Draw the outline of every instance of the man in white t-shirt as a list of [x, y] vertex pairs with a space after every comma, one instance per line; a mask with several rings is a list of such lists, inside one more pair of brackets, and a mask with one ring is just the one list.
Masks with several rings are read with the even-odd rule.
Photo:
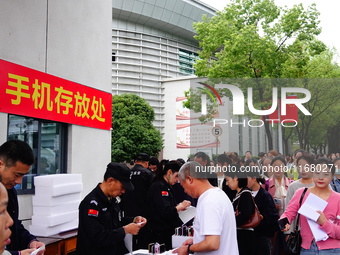
[[239, 255], [238, 251], [236, 231], [236, 224], [234, 212], [231, 202], [224, 192], [220, 189], [212, 186], [206, 178], [202, 165], [194, 161], [184, 163], [179, 172], [179, 178], [182, 186], [187, 194], [194, 198], [198, 198], [196, 214], [194, 221], [194, 238], [186, 241], [177, 249], [173, 252], [179, 255], [195, 254], [204, 255]]

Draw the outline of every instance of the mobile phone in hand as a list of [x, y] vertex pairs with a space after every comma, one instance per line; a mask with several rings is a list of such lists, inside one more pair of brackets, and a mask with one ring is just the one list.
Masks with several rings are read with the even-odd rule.
[[281, 230], [282, 230], [286, 228], [286, 224], [289, 224], [289, 222], [287, 218], [286, 217], [284, 218], [279, 220], [278, 222], [280, 229]]

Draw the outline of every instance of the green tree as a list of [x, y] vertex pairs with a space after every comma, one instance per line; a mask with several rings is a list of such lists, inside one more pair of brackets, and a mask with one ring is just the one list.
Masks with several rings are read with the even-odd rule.
[[[286, 62], [291, 60], [290, 53], [297, 49], [290, 46], [297, 42], [306, 45], [313, 45], [314, 38], [321, 32], [318, 18], [319, 14], [314, 4], [305, 9], [302, 4], [290, 8], [286, 7], [282, 8], [275, 5], [274, 0], [234, 0], [222, 11], [217, 13], [217, 15], [210, 18], [204, 16], [203, 21], [194, 24], [197, 33], [196, 37], [202, 50], [199, 53], [199, 58], [195, 65], [197, 76], [213, 79], [211, 86], [226, 78], [253, 78], [253, 101], [257, 109], [266, 109], [271, 101], [271, 91], [273, 84], [269, 82], [264, 82], [264, 78], [281, 78]], [[269, 149], [273, 149], [273, 141], [269, 122], [265, 121], [264, 124], [268, 140]], [[245, 93], [250, 84], [246, 81], [237, 83]]]
[[289, 58], [285, 63], [285, 67], [282, 72], [284, 76], [293, 78], [298, 77], [296, 86], [300, 86], [309, 90], [311, 94], [311, 100], [304, 105], [312, 115], [307, 117], [299, 112], [299, 123], [295, 128], [296, 136], [301, 148], [306, 149], [310, 147], [315, 151], [319, 148], [326, 146], [328, 134], [336, 124], [339, 117], [337, 109], [339, 109], [338, 99], [340, 94], [340, 68], [338, 64], [333, 61], [334, 53], [330, 50], [321, 42], [315, 40], [310, 42], [310, 45], [304, 45], [298, 42], [290, 46], [292, 49]]
[[161, 150], [163, 146], [162, 138], [159, 130], [154, 127], [152, 123], [154, 121], [155, 115], [153, 108], [142, 98], [134, 94], [124, 94], [120, 95], [114, 95], [112, 101], [112, 107], [113, 111], [112, 118], [112, 161], [124, 162], [123, 161], [131, 162], [134, 156], [141, 152], [156, 156]]

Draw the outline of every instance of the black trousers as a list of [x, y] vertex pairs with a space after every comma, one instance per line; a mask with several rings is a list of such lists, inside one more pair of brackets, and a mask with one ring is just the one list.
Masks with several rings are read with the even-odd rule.
[[237, 229], [237, 238], [239, 251], [239, 255], [250, 255], [254, 253], [255, 239], [255, 232], [251, 230]]

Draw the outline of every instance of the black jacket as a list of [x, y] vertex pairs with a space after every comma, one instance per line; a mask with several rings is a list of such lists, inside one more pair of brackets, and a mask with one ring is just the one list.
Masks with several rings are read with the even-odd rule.
[[82, 255], [91, 255], [95, 254], [108, 255], [122, 255], [128, 253], [128, 251], [124, 244], [125, 232], [122, 226], [130, 222], [132, 222], [133, 218], [124, 218], [119, 206], [118, 202], [114, 197], [110, 201], [106, 195], [102, 191], [99, 185], [84, 198], [79, 207], [79, 220], [77, 244], [77, 254]]
[[251, 190], [245, 187], [240, 190], [240, 191], [235, 197], [233, 200], [233, 205], [235, 213], [237, 208], [239, 213], [236, 217], [236, 225], [237, 227], [241, 226], [246, 223], [249, 220], [255, 209], [255, 207], [253, 201], [251, 192], [242, 192], [245, 190]]
[[28, 230], [26, 230], [21, 222], [18, 218], [19, 211], [18, 206], [17, 191], [16, 193], [15, 187], [11, 189], [7, 190], [8, 194], [8, 204], [7, 209], [9, 214], [13, 220], [13, 224], [10, 228], [12, 232], [11, 238], [11, 242], [6, 248], [10, 253], [14, 255], [18, 255], [20, 250], [28, 249], [31, 242], [37, 238], [34, 235], [30, 234]]
[[254, 199], [257, 206], [260, 212], [263, 216], [263, 218], [260, 224], [254, 229], [257, 234], [264, 236], [269, 236], [267, 237], [273, 236], [274, 233], [278, 230], [279, 230], [278, 222], [279, 216], [272, 197], [266, 190], [261, 187], [260, 188]]
[[164, 179], [162, 179], [153, 183], [150, 188], [147, 196], [149, 208], [149, 219], [148, 224], [150, 228], [154, 231], [161, 231], [159, 232], [167, 231], [174, 232], [174, 229], [182, 224], [177, 211], [176, 207], [177, 203], [174, 197], [172, 187], [168, 185]]
[[134, 187], [134, 190], [123, 194], [122, 199], [123, 208], [125, 213], [129, 216], [142, 216], [147, 218], [147, 213], [148, 209], [146, 200], [148, 191], [153, 181], [154, 175], [151, 170], [144, 168], [141, 164], [136, 164], [131, 170], [131, 181]]

